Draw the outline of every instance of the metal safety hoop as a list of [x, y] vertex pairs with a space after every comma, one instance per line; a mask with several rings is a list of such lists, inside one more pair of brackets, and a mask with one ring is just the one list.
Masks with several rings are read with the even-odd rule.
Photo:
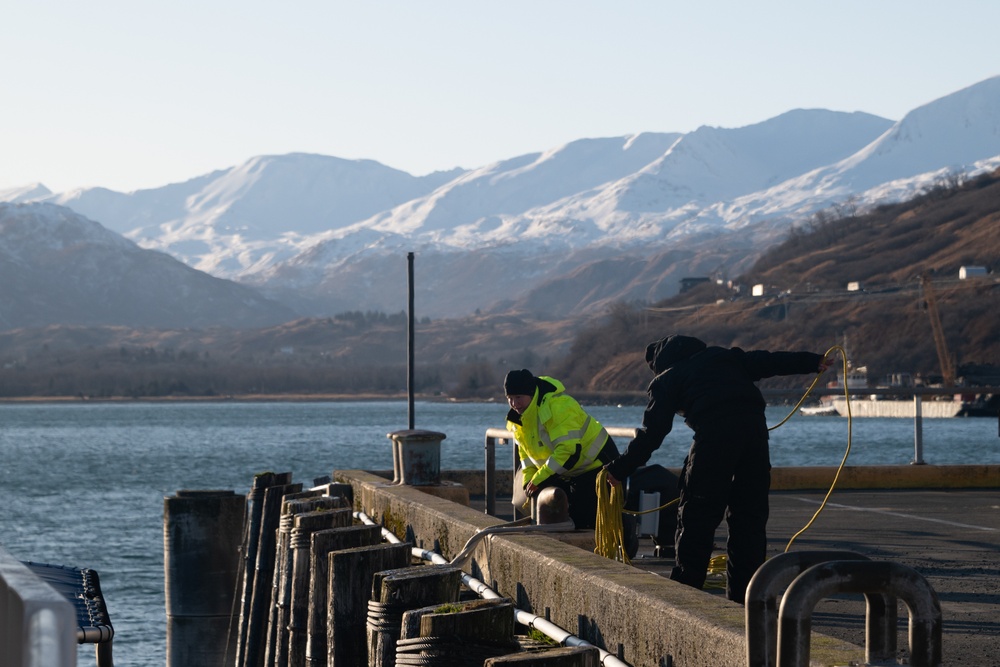
[[[836, 561], [870, 560], [866, 556], [852, 551], [842, 550], [785, 552], [767, 560], [755, 573], [747, 588], [745, 602], [747, 665], [751, 667], [775, 667], [777, 660], [778, 600], [791, 582], [808, 568], [823, 562]], [[870, 594], [866, 596], [868, 611], [866, 619], [866, 654], [868, 662], [894, 659], [896, 650], [896, 599], [890, 596]]]
[[906, 604], [909, 614], [909, 666], [914, 667], [940, 667], [942, 663], [942, 620], [940, 604], [935, 592], [923, 576], [911, 568], [897, 563], [869, 561], [831, 561], [812, 566], [793, 580], [783, 598], [779, 609], [777, 667], [808, 667], [809, 659], [812, 612], [816, 604], [824, 598], [837, 593], [863, 593], [868, 601], [870, 614], [874, 592], [897, 597]]

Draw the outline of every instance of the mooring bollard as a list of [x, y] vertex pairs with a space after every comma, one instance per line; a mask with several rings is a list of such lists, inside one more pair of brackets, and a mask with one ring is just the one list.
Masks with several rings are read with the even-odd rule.
[[416, 486], [440, 485], [440, 452], [441, 442], [447, 437], [444, 433], [422, 430], [407, 429], [393, 432], [386, 435], [393, 441], [394, 483]]
[[[229, 632], [235, 621], [233, 603], [240, 564], [240, 546], [244, 524], [245, 498], [230, 491], [182, 491], [164, 499], [164, 559], [167, 630], [166, 667], [207, 667], [232, 662], [236, 652], [236, 635]], [[229, 643], [219, 639], [230, 637]]]

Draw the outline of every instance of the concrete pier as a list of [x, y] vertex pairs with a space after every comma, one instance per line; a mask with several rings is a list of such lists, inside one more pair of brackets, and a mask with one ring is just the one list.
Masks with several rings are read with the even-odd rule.
[[[461, 555], [456, 565], [532, 618], [518, 621], [526, 624], [549, 621], [579, 640], [601, 648], [612, 663], [654, 667], [746, 667], [749, 629], [760, 627], [747, 621], [744, 608], [725, 599], [721, 579], [711, 572], [704, 590], [689, 588], [666, 578], [673, 562], [657, 557], [661, 550], [642, 548], [629, 566], [593, 553], [593, 531], [492, 532], [470, 541], [473, 536], [510, 518], [485, 514], [487, 484], [481, 471], [441, 471], [436, 485], [400, 484], [391, 470], [383, 474], [354, 470], [334, 471], [337, 486], [348, 492], [353, 508], [388, 531], [400, 556], [400, 563], [359, 568], [353, 561], [335, 578], [335, 559], [358, 549], [330, 553], [331, 592], [352, 586], [367, 600], [371, 577], [380, 569], [405, 566], [414, 554], [440, 564]], [[909, 650], [929, 656], [928, 667], [944, 664], [991, 665], [1000, 648], [995, 619], [1000, 612], [1000, 594], [994, 582], [1000, 543], [1000, 515], [995, 495], [1000, 487], [1000, 466], [925, 466], [843, 468], [834, 494], [826, 493], [838, 471], [834, 468], [799, 468], [774, 470], [768, 549], [769, 558], [794, 549], [815, 552], [848, 551], [860, 555], [856, 560], [917, 574], [941, 601], [943, 631], [926, 634], [929, 642], [917, 647], [903, 639], [905, 612], [896, 615], [896, 599], [883, 603], [885, 622], [872, 624], [864, 606], [878, 590], [862, 590], [869, 578], [838, 569], [849, 593], [863, 593], [864, 599], [807, 597], [809, 621], [802, 625], [796, 618], [776, 625], [777, 646], [787, 646], [781, 628], [800, 627], [794, 645], [817, 667], [865, 663], [868, 651], [907, 662]], [[427, 490], [447, 484], [460, 485], [472, 502], [457, 502]], [[725, 553], [725, 525], [717, 531], [715, 553]], [[878, 627], [878, 641], [867, 646], [866, 628]], [[359, 644], [345, 636], [336, 644], [345, 649]], [[775, 590], [768, 596], [783, 603], [784, 592]], [[497, 504], [510, 510], [508, 497]], [[345, 618], [356, 619], [358, 605]]]
[[[518, 607], [546, 617], [558, 625], [636, 665], [683, 665], [687, 667], [739, 666], [745, 655], [743, 613], [742, 607], [576, 547], [542, 534], [487, 538], [477, 548], [468, 567], [497, 592], [514, 600]], [[478, 530], [500, 523], [497, 519], [407, 487], [387, 485], [384, 479], [361, 471], [339, 471], [335, 480], [353, 485], [356, 506], [400, 537], [412, 533], [417, 547], [439, 550], [446, 559], [455, 556]], [[827, 638], [818, 638], [812, 655], [827, 659], [826, 664], [847, 664], [852, 654], [850, 645]]]
[[[848, 549], [865, 553], [870, 559], [898, 561], [925, 572], [931, 585], [938, 589], [944, 611], [944, 664], [988, 665], [1000, 649], [994, 618], [1000, 611], [1000, 596], [992, 579], [1000, 549], [1000, 514], [996, 510], [996, 489], [1000, 487], [1000, 466], [949, 466], [936, 469], [932, 466], [888, 466], [875, 469], [845, 469], [827, 508], [795, 544], [798, 549]], [[743, 666], [746, 658], [744, 608], [725, 600], [720, 590], [695, 590], [665, 579], [670, 564], [663, 559], [639, 558], [630, 566], [608, 560], [543, 533], [490, 537], [480, 544], [466, 568], [522, 608], [542, 616], [634, 665]], [[469, 482], [474, 508], [464, 508], [409, 487], [392, 486], [382, 477], [360, 471], [338, 471], [335, 477], [354, 488], [355, 506], [399, 536], [414, 535], [418, 547], [439, 550], [447, 559], [456, 553], [476, 531], [500, 522], [475, 508], [484, 488], [477, 485], [478, 474], [442, 470], [442, 479]], [[787, 542], [814, 514], [836, 472], [835, 468], [775, 469], [768, 556], [783, 552]], [[838, 599], [820, 608], [832, 624], [814, 620], [810, 657], [814, 665], [864, 664], [864, 602]], [[716, 538], [724, 552], [724, 525]], [[962, 603], [970, 594], [975, 604]], [[949, 617], [960, 619], [952, 628]]]

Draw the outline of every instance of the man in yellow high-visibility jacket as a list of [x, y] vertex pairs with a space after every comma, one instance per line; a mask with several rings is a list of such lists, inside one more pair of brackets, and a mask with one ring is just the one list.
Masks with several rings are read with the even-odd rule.
[[566, 393], [564, 385], [552, 377], [543, 376], [535, 377], [528, 369], [510, 370], [504, 381], [504, 389], [510, 408], [507, 417], [507, 429], [512, 432], [518, 448], [520, 467], [515, 473], [514, 504], [519, 507], [519, 489], [529, 499], [545, 487], [555, 486], [565, 490], [569, 500], [569, 514], [578, 529], [595, 527], [597, 509], [596, 478], [604, 464], [616, 459], [619, 451], [603, 426], [583, 409], [576, 400]]

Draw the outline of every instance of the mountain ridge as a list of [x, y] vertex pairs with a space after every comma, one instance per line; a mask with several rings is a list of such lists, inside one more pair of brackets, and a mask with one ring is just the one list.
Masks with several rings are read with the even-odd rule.
[[416, 252], [420, 277], [415, 286], [420, 312], [434, 317], [458, 316], [479, 309], [497, 312], [511, 303], [538, 304], [536, 315], [562, 316], [568, 307], [534, 298], [570, 275], [605, 275], [600, 263], [616, 263], [630, 274], [617, 277], [618, 291], [601, 284], [581, 287], [573, 308], [579, 313], [599, 313], [615, 300], [652, 302], [676, 293], [680, 278], [690, 275], [736, 275], [771, 245], [824, 209], [847, 206], [860, 210], [910, 197], [959, 172], [978, 174], [1000, 165], [1000, 77], [994, 77], [918, 107], [895, 122], [865, 113], [798, 109], [740, 129], [703, 126], [690, 133], [641, 133], [624, 137], [582, 140], [475, 168], [416, 177], [369, 160], [351, 160], [301, 153], [253, 158], [244, 164], [160, 188], [125, 194], [99, 189], [47, 195], [43, 185], [0, 192], [0, 197], [63, 204], [149, 248], [167, 252], [198, 269], [251, 286], [267, 297], [291, 303], [300, 316], [326, 316], [353, 309], [394, 311], [405, 306], [405, 255]]
[[[932, 384], [941, 371], [919, 276], [931, 274], [946, 342], [961, 376], [1000, 385], [1000, 343], [995, 334], [996, 312], [1000, 311], [1000, 239], [995, 232], [1000, 218], [1000, 175], [1000, 171], [941, 187], [909, 201], [815, 221], [769, 251], [730, 284], [707, 281], [671, 298], [646, 306], [617, 301], [599, 316], [573, 315], [557, 320], [540, 319], [525, 312], [483, 312], [452, 319], [418, 318], [415, 328], [415, 391], [427, 397], [497, 398], [502, 377], [509, 368], [527, 368], [559, 377], [578, 396], [640, 399], [650, 376], [642, 357], [647, 342], [677, 331], [697, 336], [712, 344], [758, 349], [807, 349], [820, 352], [839, 344], [848, 348], [852, 363], [868, 366], [869, 377], [906, 373]], [[180, 396], [377, 394], [398, 397], [406, 390], [406, 313], [349, 312], [330, 318], [305, 318], [253, 329], [213, 328], [164, 329], [121, 327], [49, 326], [0, 331], [0, 396]], [[961, 281], [958, 269], [971, 264], [982, 266], [988, 274]], [[583, 290], [589, 282], [568, 275], [564, 289]], [[773, 389], [786, 386], [776, 377], [762, 384]], [[751, 296], [750, 285], [762, 286], [762, 296]]]
[[207, 275], [159, 251], [145, 249], [65, 207], [48, 204], [0, 204], [0, 280], [6, 287], [0, 294], [0, 330], [54, 324], [152, 326], [211, 326], [254, 327], [282, 322], [294, 317], [294, 313], [282, 304], [268, 300], [251, 288]]

